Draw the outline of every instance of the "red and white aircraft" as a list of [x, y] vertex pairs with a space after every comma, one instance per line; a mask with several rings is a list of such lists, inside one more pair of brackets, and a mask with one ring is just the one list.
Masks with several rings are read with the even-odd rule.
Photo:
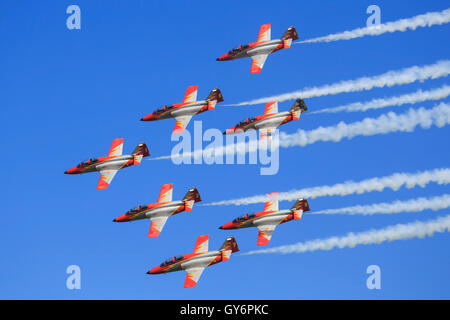
[[297, 99], [289, 111], [278, 112], [278, 102], [267, 102], [264, 113], [265, 114], [243, 120], [236, 125], [226, 130], [223, 134], [233, 134], [243, 132], [250, 130], [259, 130], [261, 139], [272, 135], [278, 126], [292, 121], [299, 120], [301, 113], [307, 111], [306, 105], [302, 99]]
[[257, 227], [259, 230], [257, 245], [259, 246], [268, 244], [277, 225], [293, 220], [301, 220], [303, 212], [310, 211], [309, 205], [306, 199], [298, 199], [291, 209], [279, 210], [277, 197], [278, 193], [269, 193], [268, 195], [271, 200], [265, 203], [264, 209], [263, 211], [245, 215], [223, 225], [218, 229], [236, 229], [252, 227]]
[[293, 26], [289, 27], [282, 37], [281, 39], [271, 40], [271, 24], [265, 24], [260, 27], [260, 29], [257, 42], [250, 43], [245, 45], [240, 45], [219, 57], [216, 61], [224, 61], [238, 59], [248, 57], [252, 58], [251, 74], [259, 73], [262, 69], [268, 55], [279, 50], [290, 48], [292, 41], [299, 39], [297, 32]]
[[177, 257], [173, 257], [165, 261], [156, 267], [147, 272], [147, 274], [159, 274], [183, 270], [187, 271], [187, 275], [184, 284], [184, 288], [190, 288], [195, 286], [205, 268], [214, 264], [224, 261], [228, 261], [232, 253], [239, 251], [239, 249], [234, 237], [228, 237], [219, 250], [215, 251], [208, 251], [209, 243], [209, 235], [198, 236], [193, 253], [182, 255]]
[[194, 203], [202, 201], [200, 196], [196, 188], [192, 188], [189, 190], [181, 201], [172, 201], [173, 183], [168, 184], [164, 184], [161, 189], [157, 203], [151, 203], [146, 205], [142, 205], [130, 210], [113, 220], [113, 222], [126, 222], [145, 219], [151, 219], [151, 225], [148, 237], [158, 237], [169, 217], [184, 211], [191, 211], [193, 207]]
[[152, 113], [142, 118], [141, 121], [153, 121], [171, 118], [175, 118], [176, 122], [173, 132], [173, 134], [182, 134], [193, 116], [206, 111], [214, 109], [217, 103], [224, 101], [222, 94], [219, 88], [216, 88], [212, 90], [205, 100], [197, 101], [197, 85], [186, 88], [187, 89], [182, 103], [177, 103], [168, 106], [166, 105], [156, 110]]
[[107, 157], [91, 158], [64, 172], [66, 174], [80, 174], [97, 171], [101, 174], [97, 189], [105, 189], [108, 187], [118, 170], [131, 166], [140, 164], [143, 157], [146, 157], [150, 155], [147, 147], [145, 143], [139, 143], [131, 155], [122, 155], [123, 145], [124, 138], [114, 139], [108, 153]]

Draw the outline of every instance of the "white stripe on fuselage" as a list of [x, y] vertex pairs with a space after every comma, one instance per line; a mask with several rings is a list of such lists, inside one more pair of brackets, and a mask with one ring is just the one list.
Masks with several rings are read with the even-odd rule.
[[289, 209], [285, 209], [287, 210], [282, 210], [260, 217], [256, 218], [245, 223], [239, 227], [244, 228], [256, 226], [270, 224], [277, 224], [283, 220], [293, 212]]
[[281, 112], [267, 118], [257, 121], [254, 125], [255, 129], [260, 129], [278, 127], [285, 118], [290, 115], [290, 112], [285, 111], [287, 112]]
[[263, 54], [268, 54], [272, 52], [282, 41], [283, 40], [278, 39], [276, 40], [272, 40], [262, 44], [258, 45], [255, 47], [251, 49], [250, 49], [246, 52], [248, 56], [251, 56]]
[[93, 171], [111, 170], [115, 170], [119, 169], [124, 165], [130, 160], [133, 159], [133, 155], [124, 155], [111, 159], [107, 160], [95, 166], [95, 168]]
[[196, 114], [201, 108], [202, 107], [208, 103], [205, 99], [201, 101], [197, 101], [184, 106], [178, 108], [173, 111], [170, 112], [170, 113], [172, 117], [176, 117]]
[[220, 253], [220, 251], [211, 251], [203, 254], [199, 256], [196, 256], [185, 261], [185, 262], [181, 263], [181, 269], [185, 270], [186, 269], [194, 268], [199, 267], [205, 267], [209, 265]]

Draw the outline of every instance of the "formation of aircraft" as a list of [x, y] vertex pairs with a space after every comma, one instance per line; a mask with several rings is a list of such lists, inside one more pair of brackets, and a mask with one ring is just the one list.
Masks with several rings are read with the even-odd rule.
[[[208, 251], [209, 243], [209, 235], [201, 235], [197, 239], [193, 253], [170, 258], [146, 273], [151, 274], [159, 274], [182, 270], [187, 272], [184, 288], [190, 288], [196, 285], [204, 269], [209, 266], [220, 262], [229, 260], [232, 253], [240, 251], [234, 237], [228, 237], [218, 251]], [[172, 201], [173, 183], [162, 185], [157, 202], [138, 206], [115, 218], [112, 222], [127, 222], [146, 219], [150, 219], [151, 223], [148, 237], [158, 237], [169, 217], [184, 211], [191, 211], [195, 203], [202, 201], [199, 192], [195, 187], [190, 189], [182, 199], [177, 201]], [[267, 245], [277, 225], [293, 220], [301, 220], [303, 212], [311, 210], [306, 199], [298, 199], [291, 209], [279, 210], [278, 205], [277, 193], [269, 193], [270, 201], [266, 202], [263, 211], [245, 215], [237, 218], [219, 227], [224, 230], [257, 227], [259, 231], [257, 245]], [[101, 174], [97, 189], [107, 189], [118, 170], [135, 165], [139, 165], [144, 157], [150, 156], [146, 143], [140, 143], [130, 155], [122, 155], [124, 138], [114, 139], [106, 157], [91, 158], [67, 170], [64, 174], [80, 174], [97, 171]], [[225, 101], [219, 88], [214, 88], [204, 100], [197, 101], [198, 86], [194, 85], [187, 88], [183, 102], [164, 106], [142, 118], [141, 121], [153, 121], [171, 118], [175, 118], [176, 122], [172, 134], [182, 134], [193, 116], [200, 113], [215, 109], [216, 104]], [[298, 40], [298, 34], [293, 26], [289, 27], [281, 39], [271, 40], [271, 24], [265, 24], [260, 27], [258, 38], [256, 42], [240, 46], [217, 58], [218, 62], [248, 57], [252, 58], [251, 74], [260, 73], [269, 54], [290, 47], [293, 40]], [[266, 103], [265, 114], [243, 120], [236, 125], [226, 130], [223, 134], [234, 134], [251, 130], [259, 130], [261, 139], [272, 136], [277, 127], [294, 120], [299, 120], [301, 113], [307, 111], [306, 103], [299, 98], [288, 111], [278, 112], [278, 101]]]
[[260, 134], [260, 139], [264, 139], [266, 137], [271, 136], [278, 126], [282, 125], [291, 121], [299, 120], [301, 113], [307, 111], [306, 103], [301, 99], [297, 99], [289, 111], [278, 112], [278, 102], [268, 102], [266, 105], [264, 114], [251, 118], [247, 118], [239, 123], [223, 132], [223, 134], [233, 134], [243, 132], [250, 130], [259, 130]]
[[232, 253], [239, 251], [239, 249], [234, 237], [228, 237], [219, 250], [213, 251], [208, 251], [209, 247], [209, 235], [202, 235], [197, 238], [193, 253], [177, 256], [164, 261], [159, 265], [147, 272], [149, 274], [159, 274], [183, 270], [187, 271], [186, 280], [185, 278], [184, 288], [191, 288], [195, 286], [204, 270], [207, 267], [220, 262], [229, 260]]
[[140, 164], [143, 157], [151, 156], [145, 143], [140, 143], [130, 155], [122, 155], [124, 138], [120, 138], [118, 139], [114, 139], [111, 146], [108, 154], [106, 157], [92, 158], [82, 162], [64, 172], [66, 174], [80, 174], [99, 171], [101, 175], [96, 189], [106, 189], [109, 185], [116, 174], [118, 170], [131, 166]]
[[197, 93], [198, 85], [187, 87], [183, 102], [170, 105], [166, 105], [156, 110], [152, 113], [142, 118], [141, 121], [153, 121], [171, 118], [175, 118], [176, 122], [173, 132], [173, 134], [182, 134], [193, 116], [200, 113], [214, 109], [216, 104], [224, 101], [222, 94], [219, 88], [216, 88], [212, 90], [205, 100], [197, 101]]
[[277, 225], [293, 220], [301, 220], [303, 213], [310, 210], [309, 205], [306, 199], [298, 199], [291, 209], [279, 210], [278, 201], [277, 197], [278, 193], [274, 192], [268, 194], [270, 201], [266, 202], [263, 211], [244, 215], [233, 220], [219, 227], [219, 229], [236, 229], [252, 227], [257, 227], [259, 230], [257, 246], [268, 245], [268, 244]]
[[195, 187], [190, 189], [183, 198], [182, 200], [176, 201], [172, 201], [173, 183], [165, 184], [161, 188], [157, 203], [152, 203], [144, 205], [140, 205], [135, 208], [131, 209], [113, 220], [113, 222], [127, 222], [145, 219], [150, 219], [151, 223], [150, 230], [147, 237], [158, 237], [169, 217], [184, 211], [191, 211], [193, 207], [194, 203], [202, 201], [199, 192]]
[[293, 26], [289, 27], [280, 39], [271, 40], [271, 24], [265, 24], [260, 27], [259, 35], [256, 42], [251, 43], [239, 46], [222, 55], [215, 60], [220, 61], [225, 61], [249, 57], [252, 59], [252, 62], [250, 74], [260, 73], [269, 54], [284, 49], [290, 48], [292, 41], [299, 39], [297, 32]]

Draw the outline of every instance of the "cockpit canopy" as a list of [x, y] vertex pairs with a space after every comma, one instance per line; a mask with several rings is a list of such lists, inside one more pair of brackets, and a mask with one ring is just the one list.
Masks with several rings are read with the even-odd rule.
[[185, 257], [182, 255], [180, 256], [175, 256], [171, 258], [166, 260], [162, 263], [161, 263], [160, 267], [162, 267], [170, 265], [182, 260]]
[[253, 118], [248, 118], [238, 123], [235, 127], [242, 127], [254, 122], [257, 120], [257, 117], [251, 117]]
[[149, 207], [146, 205], [140, 205], [135, 208], [131, 209], [128, 211], [127, 211], [126, 215], [128, 216], [136, 214], [142, 211], [147, 209]]
[[166, 106], [166, 105], [154, 111], [153, 114], [155, 114], [155, 115], [163, 113], [170, 110], [174, 108], [173, 104], [172, 106]]
[[77, 168], [81, 168], [86, 167], [99, 161], [97, 160], [99, 159], [87, 159], [89, 160], [84, 161], [77, 165]]
[[234, 48], [229, 51], [229, 54], [234, 54], [243, 50], [247, 49], [249, 46], [248, 44], [242, 45], [242, 44], [238, 46], [239, 47]]
[[236, 223], [241, 222], [252, 219], [252, 218], [256, 217], [256, 214], [254, 213], [250, 214], [246, 214], [243, 216], [237, 218], [233, 220], [233, 223]]

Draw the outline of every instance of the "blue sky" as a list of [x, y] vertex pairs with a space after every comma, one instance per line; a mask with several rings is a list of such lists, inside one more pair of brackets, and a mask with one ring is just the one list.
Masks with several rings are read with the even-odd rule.
[[[0, 5], [0, 34], [3, 44], [0, 53], [0, 84], [2, 167], [0, 174], [2, 201], [0, 284], [0, 298], [60, 299], [385, 299], [450, 298], [450, 274], [449, 235], [444, 233], [428, 238], [302, 254], [238, 256], [205, 270], [196, 289], [183, 289], [185, 272], [150, 277], [145, 272], [170, 256], [192, 252], [197, 235], [210, 234], [210, 249], [218, 248], [228, 235], [235, 235], [242, 252], [256, 249], [257, 229], [222, 232], [217, 227], [239, 215], [262, 209], [262, 204], [237, 207], [199, 207], [169, 219], [160, 237], [148, 240], [149, 220], [122, 224], [111, 223], [112, 219], [138, 204], [156, 201], [161, 184], [174, 182], [174, 199], [181, 198], [190, 187], [197, 186], [205, 203], [239, 197], [383, 176], [402, 171], [412, 172], [449, 166], [449, 127], [435, 128], [331, 142], [280, 150], [280, 172], [273, 176], [260, 176], [258, 165], [175, 165], [170, 161], [143, 161], [142, 165], [120, 171], [107, 191], [97, 191], [98, 174], [67, 176], [62, 172], [86, 158], [106, 155], [112, 139], [125, 137], [124, 153], [130, 153], [138, 142], [146, 141], [153, 157], [169, 155], [174, 144], [169, 139], [175, 121], [144, 123], [138, 120], [161, 105], [181, 101], [187, 86], [197, 84], [201, 99], [214, 87], [220, 87], [227, 104], [385, 72], [415, 65], [426, 65], [450, 57], [449, 25], [439, 26], [338, 42], [297, 45], [269, 56], [261, 74], [249, 75], [250, 59], [219, 63], [214, 59], [238, 44], [255, 41], [261, 24], [272, 23], [272, 38], [280, 37], [288, 26], [294, 25], [302, 40], [365, 26], [367, 7], [372, 4], [380, 5], [382, 23], [447, 8], [447, 1], [329, 1], [238, 1], [226, 4], [213, 2], [81, 1], [2, 1]], [[426, 220], [448, 213], [427, 211], [389, 216], [305, 216], [301, 222], [284, 224], [277, 229], [270, 243], [271, 247], [419, 220]], [[322, 197], [309, 201], [313, 210], [448, 194], [450, 187], [431, 184], [426, 188], [405, 189], [339, 197]], [[305, 101], [311, 110], [438, 87], [447, 82], [446, 77], [415, 84], [309, 99]], [[198, 116], [205, 128], [225, 129], [246, 117], [263, 113], [263, 105], [232, 107], [218, 106], [215, 110]], [[304, 130], [377, 116], [392, 109], [365, 112], [313, 115], [283, 126], [281, 130], [292, 134], [301, 126]], [[82, 274], [82, 290], [66, 290], [66, 267], [73, 264], [80, 265]], [[366, 267], [373, 264], [380, 265], [382, 274], [382, 290], [367, 290]], [[66, 9], [72, 3], [81, 7], [82, 30], [66, 29]], [[425, 102], [411, 107], [432, 107], [436, 102]], [[280, 103], [280, 110], [289, 109], [292, 101]], [[289, 208], [293, 203], [281, 202], [280, 208]], [[412, 106], [404, 106], [394, 110], [400, 113]]]

